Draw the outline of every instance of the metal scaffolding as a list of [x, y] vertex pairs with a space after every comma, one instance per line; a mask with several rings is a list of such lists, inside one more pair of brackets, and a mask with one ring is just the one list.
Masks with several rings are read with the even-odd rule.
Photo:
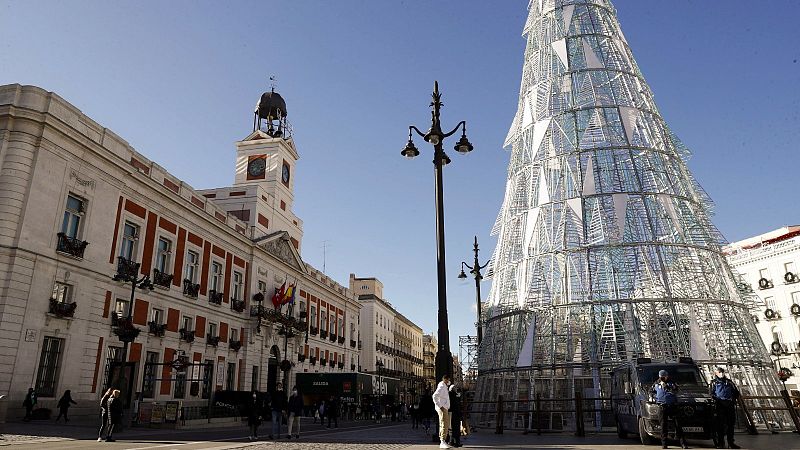
[[[660, 116], [651, 91], [635, 61], [609, 0], [531, 0], [524, 32], [527, 42], [518, 109], [504, 146], [511, 150], [504, 202], [492, 231], [499, 239], [489, 269], [493, 282], [484, 317], [485, 334], [479, 350], [477, 398], [491, 402], [501, 395], [506, 399], [529, 400], [536, 394], [548, 399], [569, 398], [578, 390], [586, 399], [608, 396], [609, 368], [621, 361], [643, 356], [670, 361], [689, 355], [707, 369], [723, 364], [747, 395], [778, 395], [778, 382], [748, 310], [754, 300], [738, 286], [720, 248], [725, 240], [710, 220], [714, 205], [687, 169], [689, 153]], [[483, 420], [495, 409], [487, 405]]]
[[462, 367], [463, 380], [459, 380], [465, 389], [471, 391], [474, 389], [477, 377], [478, 369], [477, 359], [478, 345], [478, 341], [477, 336], [470, 336], [459, 336], [459, 362]]

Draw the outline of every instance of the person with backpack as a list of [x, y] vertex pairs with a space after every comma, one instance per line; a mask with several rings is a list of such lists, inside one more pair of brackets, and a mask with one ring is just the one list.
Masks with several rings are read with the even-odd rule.
[[26, 412], [23, 421], [27, 422], [31, 420], [32, 414], [33, 409], [37, 402], [37, 395], [34, 388], [29, 388], [27, 394], [24, 399], [23, 404]]
[[69, 422], [68, 414], [68, 410], [71, 404], [78, 404], [71, 397], [71, 390], [66, 390], [60, 399], [57, 404], [57, 408], [59, 409], [59, 413], [56, 419], [57, 423], [63, 415], [65, 422]]

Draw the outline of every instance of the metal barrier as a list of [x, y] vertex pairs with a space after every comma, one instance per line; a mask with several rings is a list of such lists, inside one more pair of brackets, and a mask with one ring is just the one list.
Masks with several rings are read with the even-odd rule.
[[189, 420], [198, 420], [200, 419], [209, 420], [213, 418], [240, 418], [241, 415], [237, 408], [226, 405], [215, 405], [211, 407], [211, 413], [209, 417], [209, 406], [205, 405], [201, 405], [197, 406], [183, 406], [181, 409], [181, 419], [184, 423]]

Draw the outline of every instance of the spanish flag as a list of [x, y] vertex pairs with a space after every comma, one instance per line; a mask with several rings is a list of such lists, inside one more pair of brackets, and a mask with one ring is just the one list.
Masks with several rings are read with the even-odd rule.
[[296, 284], [291, 284], [286, 290], [282, 299], [281, 304], [281, 305], [288, 304], [293, 304], [294, 302], [295, 297], [296, 293]]

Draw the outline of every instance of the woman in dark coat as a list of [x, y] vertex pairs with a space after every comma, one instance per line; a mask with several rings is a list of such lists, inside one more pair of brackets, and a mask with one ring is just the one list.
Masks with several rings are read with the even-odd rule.
[[65, 422], [69, 422], [68, 415], [68, 410], [71, 404], [78, 404], [71, 397], [71, 390], [66, 390], [56, 405], [59, 410], [59, 414], [56, 419], [57, 423], [63, 414]]
[[451, 440], [450, 442], [453, 447], [461, 447], [460, 435], [462, 416], [463, 418], [462, 403], [461, 397], [462, 395], [461, 390], [454, 384], [449, 389], [451, 423]]
[[114, 430], [117, 425], [121, 425], [122, 421], [123, 405], [123, 401], [120, 390], [115, 389], [112, 392], [107, 402], [108, 406], [109, 430], [106, 438], [106, 442], [114, 442], [113, 435]]
[[254, 390], [252, 393], [252, 397], [248, 404], [248, 424], [250, 431], [249, 439], [252, 441], [258, 439], [257, 431], [262, 421], [263, 409], [262, 401], [259, 397], [258, 392]]
[[422, 420], [423, 424], [426, 434], [428, 433], [431, 425], [431, 419], [435, 412], [435, 407], [433, 402], [432, 395], [430, 388], [426, 388], [420, 400], [420, 406], [419, 415]]

